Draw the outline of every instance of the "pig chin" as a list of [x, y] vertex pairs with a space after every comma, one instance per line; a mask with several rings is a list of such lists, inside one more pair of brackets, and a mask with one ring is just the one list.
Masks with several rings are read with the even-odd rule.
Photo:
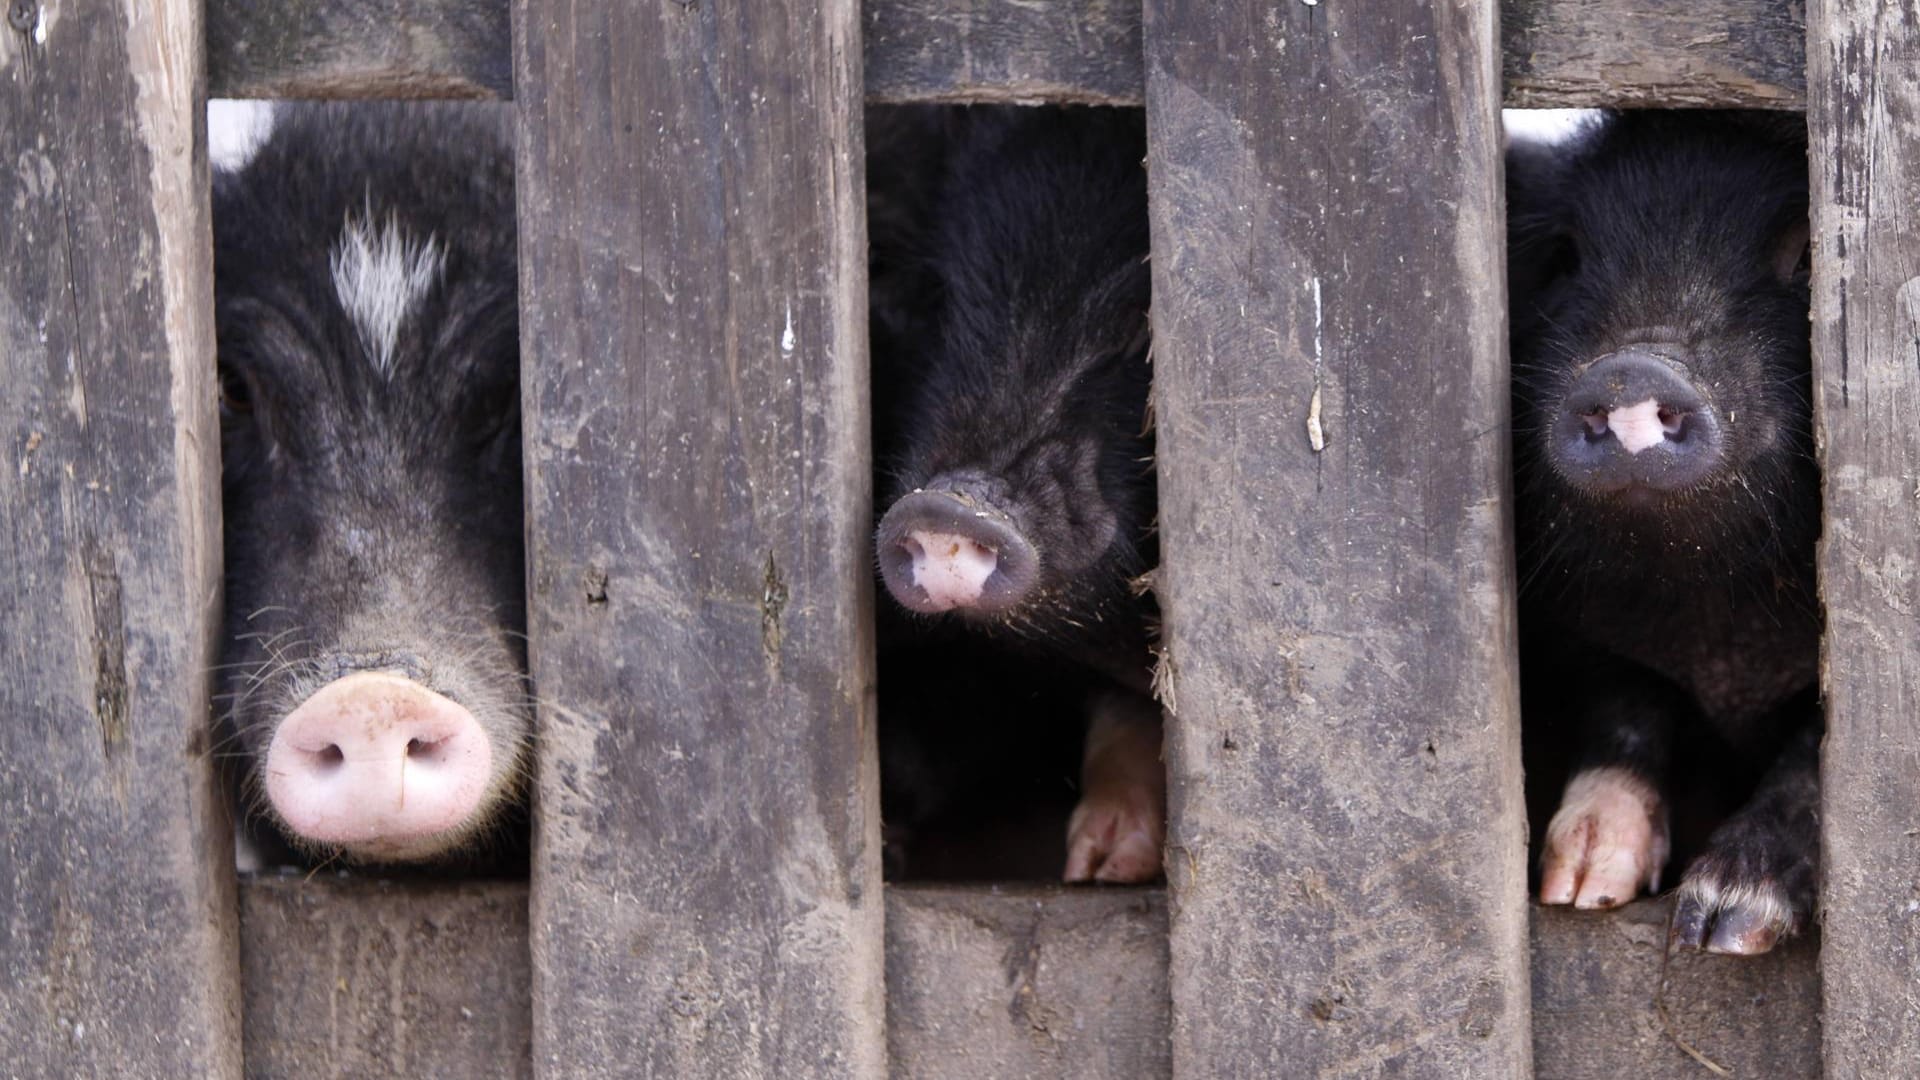
[[[376, 841], [356, 844], [327, 845], [342, 861], [352, 864], [377, 865], [404, 863], [429, 863], [454, 856], [476, 843], [480, 834], [477, 821], [470, 821], [467, 827], [459, 831], [419, 840]], [[316, 845], [302, 844], [308, 848]]]
[[1600, 496], [1606, 501], [1626, 510], [1634, 512], [1656, 513], [1677, 498], [1675, 493], [1640, 484], [1630, 484]]

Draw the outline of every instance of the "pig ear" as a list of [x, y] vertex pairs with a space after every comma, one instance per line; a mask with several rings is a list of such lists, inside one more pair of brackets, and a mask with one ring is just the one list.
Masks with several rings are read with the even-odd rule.
[[1802, 219], [1787, 227], [1777, 239], [1771, 255], [1771, 267], [1776, 279], [1783, 283], [1804, 282], [1809, 278], [1811, 266], [1810, 227], [1808, 220]]

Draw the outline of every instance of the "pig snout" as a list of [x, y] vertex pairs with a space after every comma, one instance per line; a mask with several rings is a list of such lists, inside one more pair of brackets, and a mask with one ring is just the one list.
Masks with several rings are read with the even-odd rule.
[[1575, 486], [1595, 494], [1613, 494], [1635, 489], [1669, 493], [1689, 488], [1710, 476], [1723, 459], [1720, 425], [1708, 401], [1661, 349], [1635, 346], [1600, 358], [1573, 383], [1552, 426], [1549, 458], [1556, 470]]
[[439, 850], [464, 833], [487, 789], [493, 756], [486, 734], [468, 709], [404, 676], [386, 672], [360, 672], [328, 683], [283, 718], [269, 747], [264, 770], [266, 791], [272, 806], [291, 831], [304, 839], [375, 857], [407, 857]]
[[1030, 594], [1037, 579], [1037, 555], [1032, 545], [1005, 514], [981, 499], [963, 493], [922, 489], [898, 499], [882, 519], [876, 543], [883, 580], [890, 593], [907, 609], [927, 615], [953, 611], [989, 614], [1014, 608]]
[[910, 559], [913, 582], [925, 594], [930, 608], [944, 610], [971, 605], [979, 601], [998, 563], [997, 549], [966, 535], [913, 529], [899, 543]]

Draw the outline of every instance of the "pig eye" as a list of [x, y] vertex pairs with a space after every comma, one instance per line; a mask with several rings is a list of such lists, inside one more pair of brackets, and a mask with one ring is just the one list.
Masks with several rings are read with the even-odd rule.
[[247, 378], [230, 367], [223, 365], [219, 369], [220, 395], [222, 412], [228, 415], [239, 416], [251, 413], [253, 409], [253, 399], [252, 386]]

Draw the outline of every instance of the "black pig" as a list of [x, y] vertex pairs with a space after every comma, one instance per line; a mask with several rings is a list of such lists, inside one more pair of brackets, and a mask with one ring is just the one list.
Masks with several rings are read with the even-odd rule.
[[[1087, 679], [1080, 716], [1087, 724], [1081, 800], [1069, 825], [1066, 878], [1137, 882], [1159, 874], [1165, 800], [1158, 711], [1148, 696], [1150, 608], [1133, 583], [1156, 559], [1151, 531], [1155, 502], [1147, 418], [1149, 281], [1143, 121], [1139, 113], [1097, 109], [973, 108], [921, 122], [943, 125], [944, 150], [927, 152], [925, 138], [896, 169], [922, 169], [930, 152], [942, 159], [919, 219], [924, 232], [907, 242], [875, 232], [875, 253], [916, 251], [929, 280], [910, 291], [927, 296], [933, 315], [919, 324], [876, 310], [875, 391], [880, 410], [881, 519], [875, 543], [884, 586], [911, 620], [883, 614], [883, 645], [905, 639], [934, 650], [955, 637], [983, 639], [1059, 666], [1064, 680]], [[888, 190], [888, 147], [876, 143], [875, 190]], [[883, 662], [883, 710], [897, 701]], [[913, 277], [896, 266], [887, 284]]]
[[308, 857], [388, 862], [444, 859], [480, 848], [510, 847], [530, 731], [525, 680], [522, 516], [513, 184], [507, 116], [492, 106], [359, 104], [281, 107], [268, 138], [244, 168], [215, 176], [213, 206], [227, 572], [224, 742], [251, 812]]
[[1611, 908], [1659, 885], [1673, 800], [1714, 777], [1674, 775], [1677, 740], [1717, 739], [1714, 771], [1747, 779], [1749, 795], [1683, 871], [1671, 934], [1677, 944], [1730, 953], [1762, 953], [1809, 919], [1816, 889], [1819, 612], [1812, 566], [1821, 503], [1810, 426], [1808, 199], [1804, 131], [1790, 121], [1727, 113], [1610, 114], [1557, 150], [1519, 149], [1508, 156], [1516, 478], [1527, 721], [1570, 730], [1574, 770], [1544, 838], [1541, 901], [1585, 908]]

